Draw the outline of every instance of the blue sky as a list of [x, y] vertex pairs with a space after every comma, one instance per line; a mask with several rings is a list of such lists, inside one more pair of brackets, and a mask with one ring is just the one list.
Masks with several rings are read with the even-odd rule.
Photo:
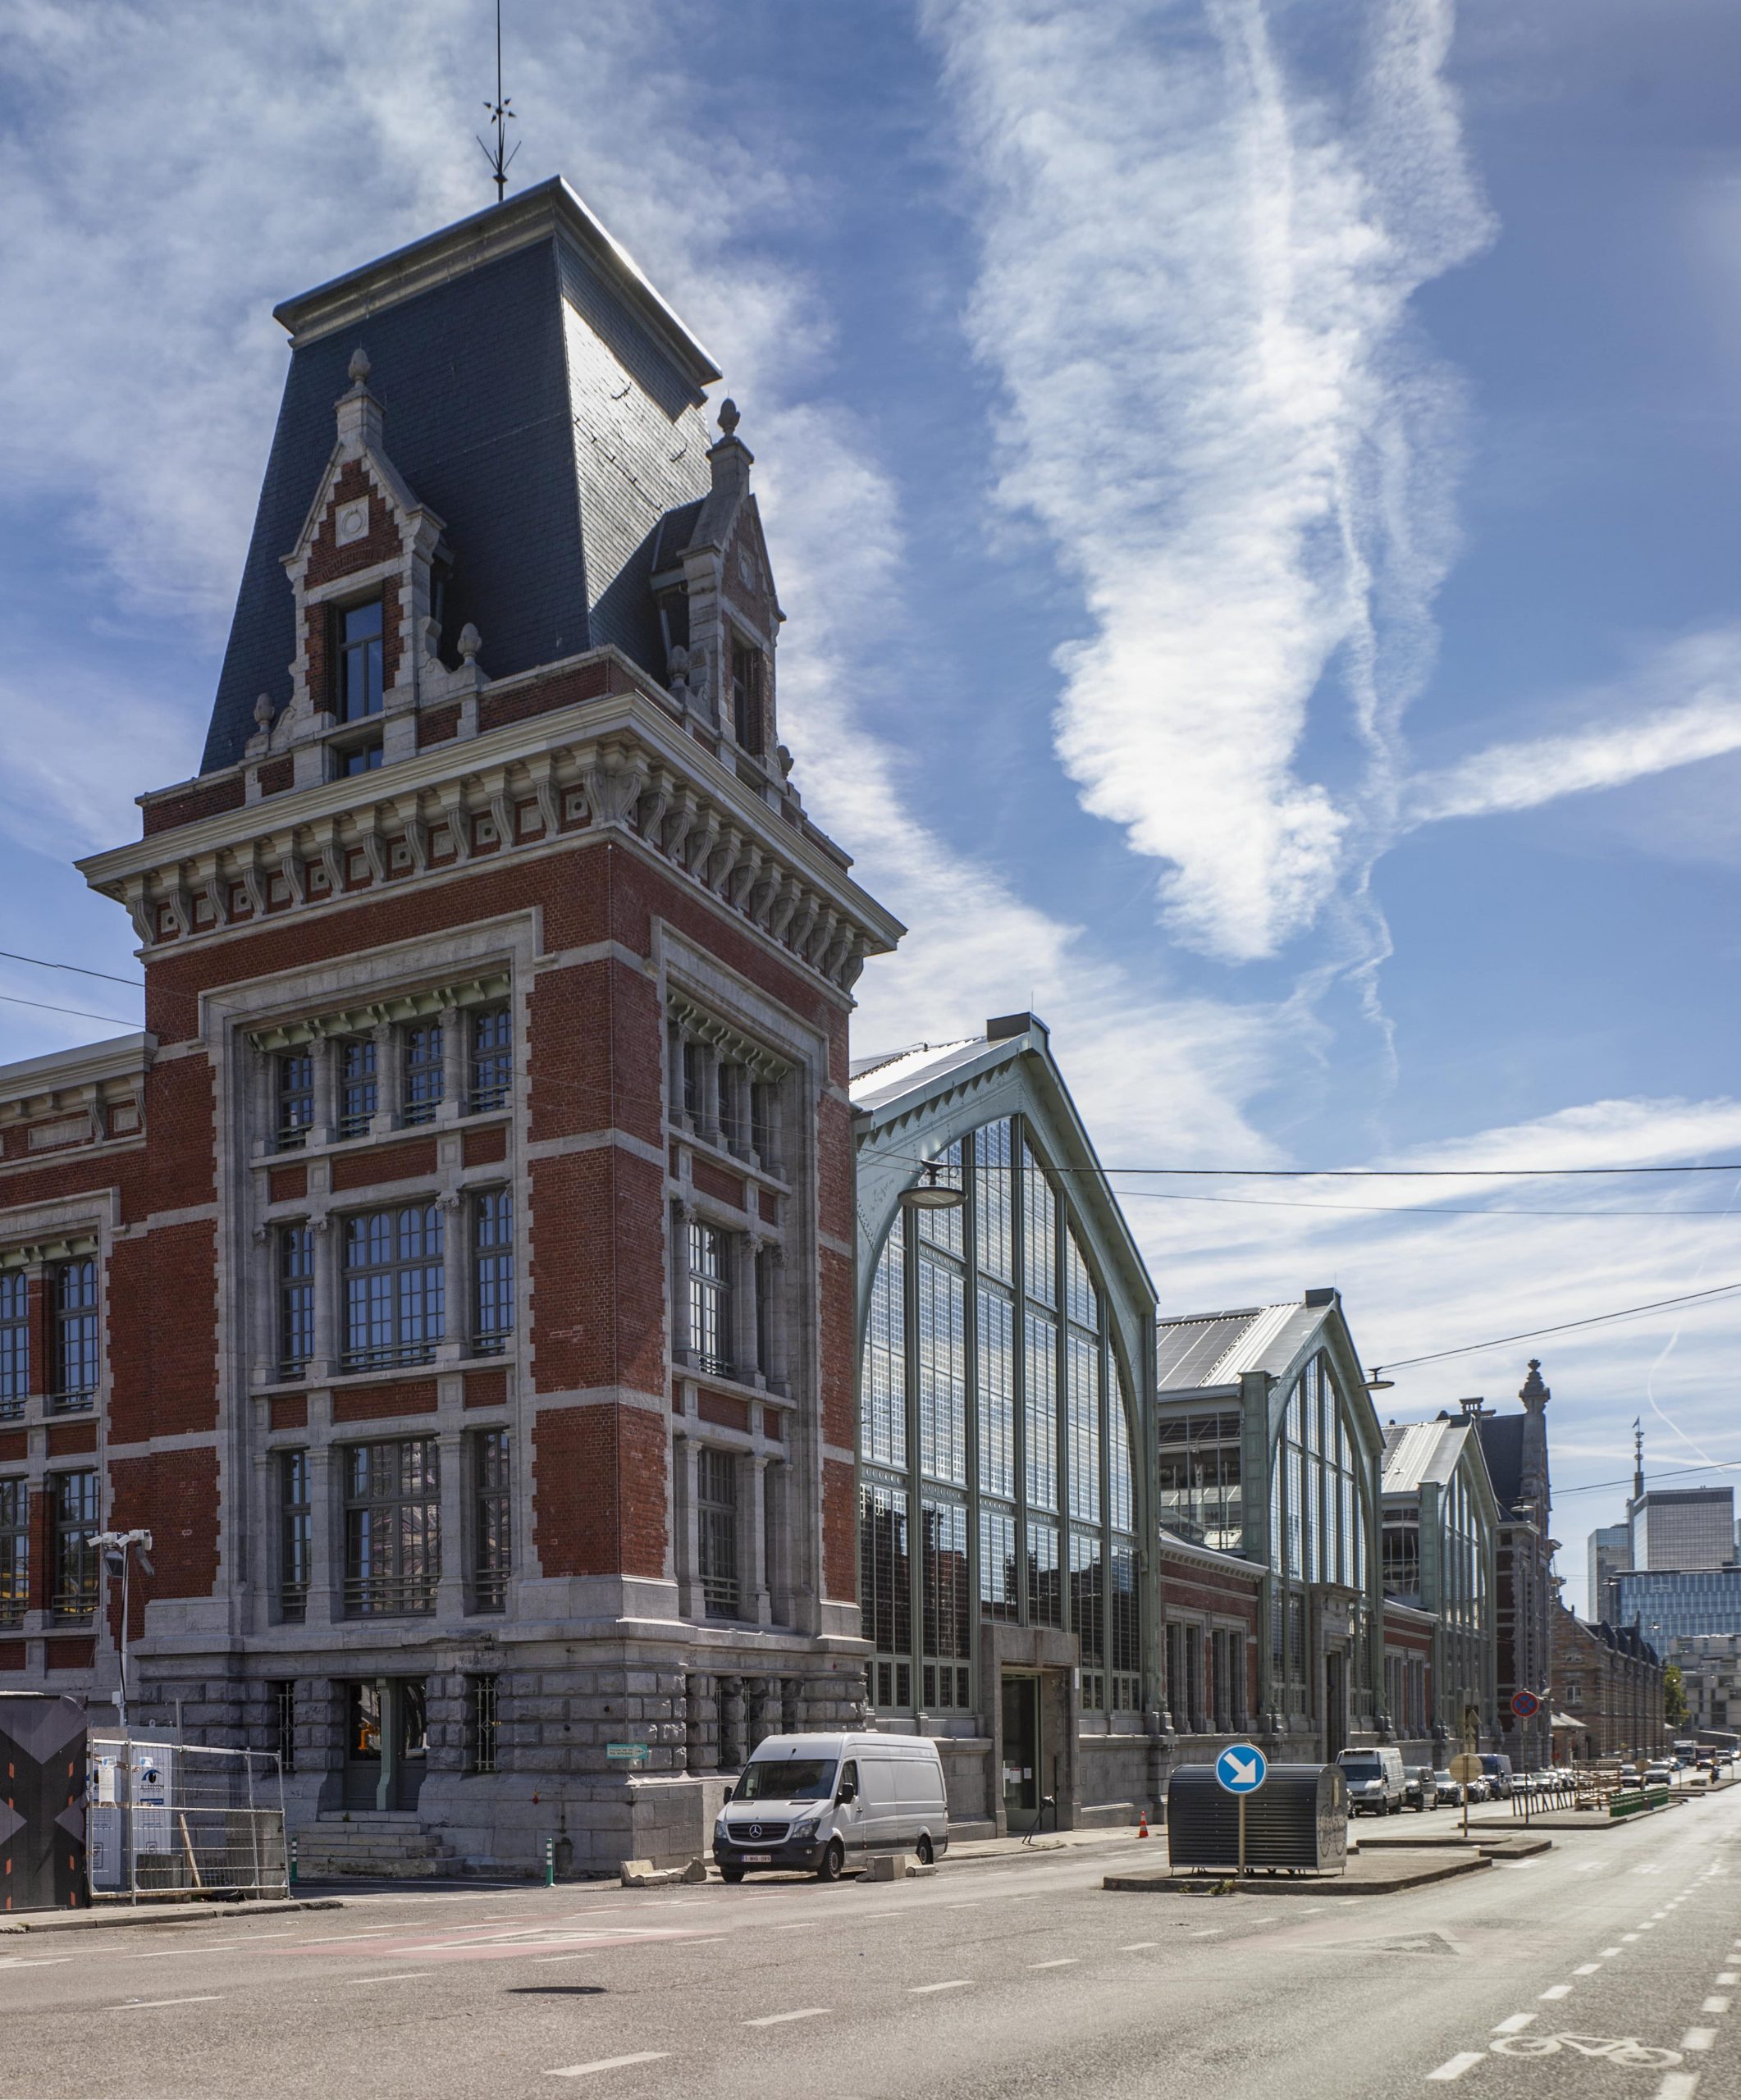
[[[782, 718], [808, 799], [913, 935], [861, 983], [861, 1047], [942, 1039], [1024, 1006], [1042, 1012], [1107, 1161], [1133, 1166], [1609, 1166], [1741, 1158], [1734, 993], [1740, 840], [1741, 121], [1732, 108], [1741, 19], [1712, 0], [865, 0], [508, 1], [520, 180], [566, 173], [717, 354], [745, 417], [786, 610]], [[70, 859], [132, 833], [131, 796], [194, 769], [285, 363], [272, 303], [487, 201], [474, 132], [491, 75], [484, 0], [311, 0], [297, 10], [0, 0], [0, 862], [9, 950], [135, 974], [124, 916], [85, 892]], [[1442, 1181], [1127, 1184], [1164, 1308], [1183, 1312], [1339, 1284], [1368, 1360], [1402, 1359], [1741, 1279], [1741, 1177], [1474, 1178]], [[1741, 1458], [1732, 1424], [1739, 1297], [1403, 1372], [1385, 1409], [1418, 1416], [1474, 1391], [1510, 1399], [1536, 1352], [1551, 1382], [1562, 1570], [1581, 1600], [1584, 1531], [1616, 1513], [1635, 1414], [1661, 1467]], [[0, 961], [0, 993], [134, 1019], [127, 988]], [[25, 1057], [110, 1032], [102, 1022], [0, 1002], [0, 1057]]]

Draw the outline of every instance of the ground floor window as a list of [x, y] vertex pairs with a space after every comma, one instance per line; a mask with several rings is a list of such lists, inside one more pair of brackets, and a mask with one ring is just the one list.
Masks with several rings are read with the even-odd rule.
[[697, 1455], [697, 1538], [700, 1579], [705, 1607], [710, 1618], [735, 1618], [741, 1615], [742, 1596], [739, 1568], [739, 1460], [737, 1454], [704, 1446]]
[[439, 1492], [436, 1446], [433, 1438], [413, 1438], [346, 1448], [345, 1454], [346, 1567], [345, 1595], [346, 1610], [356, 1616], [423, 1614], [434, 1611], [440, 1573]]
[[493, 1673], [472, 1675], [466, 1679], [466, 1756], [468, 1769], [475, 1774], [492, 1774], [497, 1770], [499, 1728], [498, 1677]]

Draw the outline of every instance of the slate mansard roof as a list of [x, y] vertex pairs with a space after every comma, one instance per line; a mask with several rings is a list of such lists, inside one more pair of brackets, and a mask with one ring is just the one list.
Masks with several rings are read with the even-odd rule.
[[282, 558], [292, 550], [332, 447], [333, 403], [347, 388], [352, 352], [366, 349], [392, 462], [418, 499], [443, 520], [455, 560], [444, 634], [476, 624], [488, 674], [497, 679], [611, 643], [663, 682], [667, 655], [648, 582], [655, 568], [679, 561], [711, 485], [702, 390], [720, 376], [715, 363], [560, 177], [278, 307], [276, 316], [292, 335], [290, 362], [202, 763], [208, 773], [241, 759], [261, 692], [281, 709], [290, 697], [295, 606]]

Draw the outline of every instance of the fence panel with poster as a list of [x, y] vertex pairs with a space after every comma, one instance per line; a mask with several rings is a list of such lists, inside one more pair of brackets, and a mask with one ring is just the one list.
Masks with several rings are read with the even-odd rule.
[[281, 1774], [276, 1754], [94, 1733], [89, 1741], [89, 1869], [92, 1893], [99, 1899], [285, 1895], [288, 1888]]

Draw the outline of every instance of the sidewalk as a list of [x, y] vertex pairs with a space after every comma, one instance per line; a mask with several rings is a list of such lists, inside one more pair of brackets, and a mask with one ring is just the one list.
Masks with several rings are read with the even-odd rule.
[[101, 1907], [0, 1915], [0, 1935], [145, 1926], [190, 1926], [289, 1912], [331, 1910], [344, 1907], [344, 1899], [336, 1895], [315, 1897], [259, 1900], [238, 1903], [205, 1902], [105, 1904]]
[[1029, 1841], [1020, 1836], [952, 1842], [939, 1864], [944, 1868], [999, 1862], [1064, 1851], [1081, 1851], [1133, 1845], [1145, 1851], [1152, 1845], [1163, 1864], [1166, 1856], [1164, 1829], [1152, 1824], [1149, 1840], [1138, 1840], [1135, 1826], [1122, 1825], [1117, 1827], [1048, 1832]]

